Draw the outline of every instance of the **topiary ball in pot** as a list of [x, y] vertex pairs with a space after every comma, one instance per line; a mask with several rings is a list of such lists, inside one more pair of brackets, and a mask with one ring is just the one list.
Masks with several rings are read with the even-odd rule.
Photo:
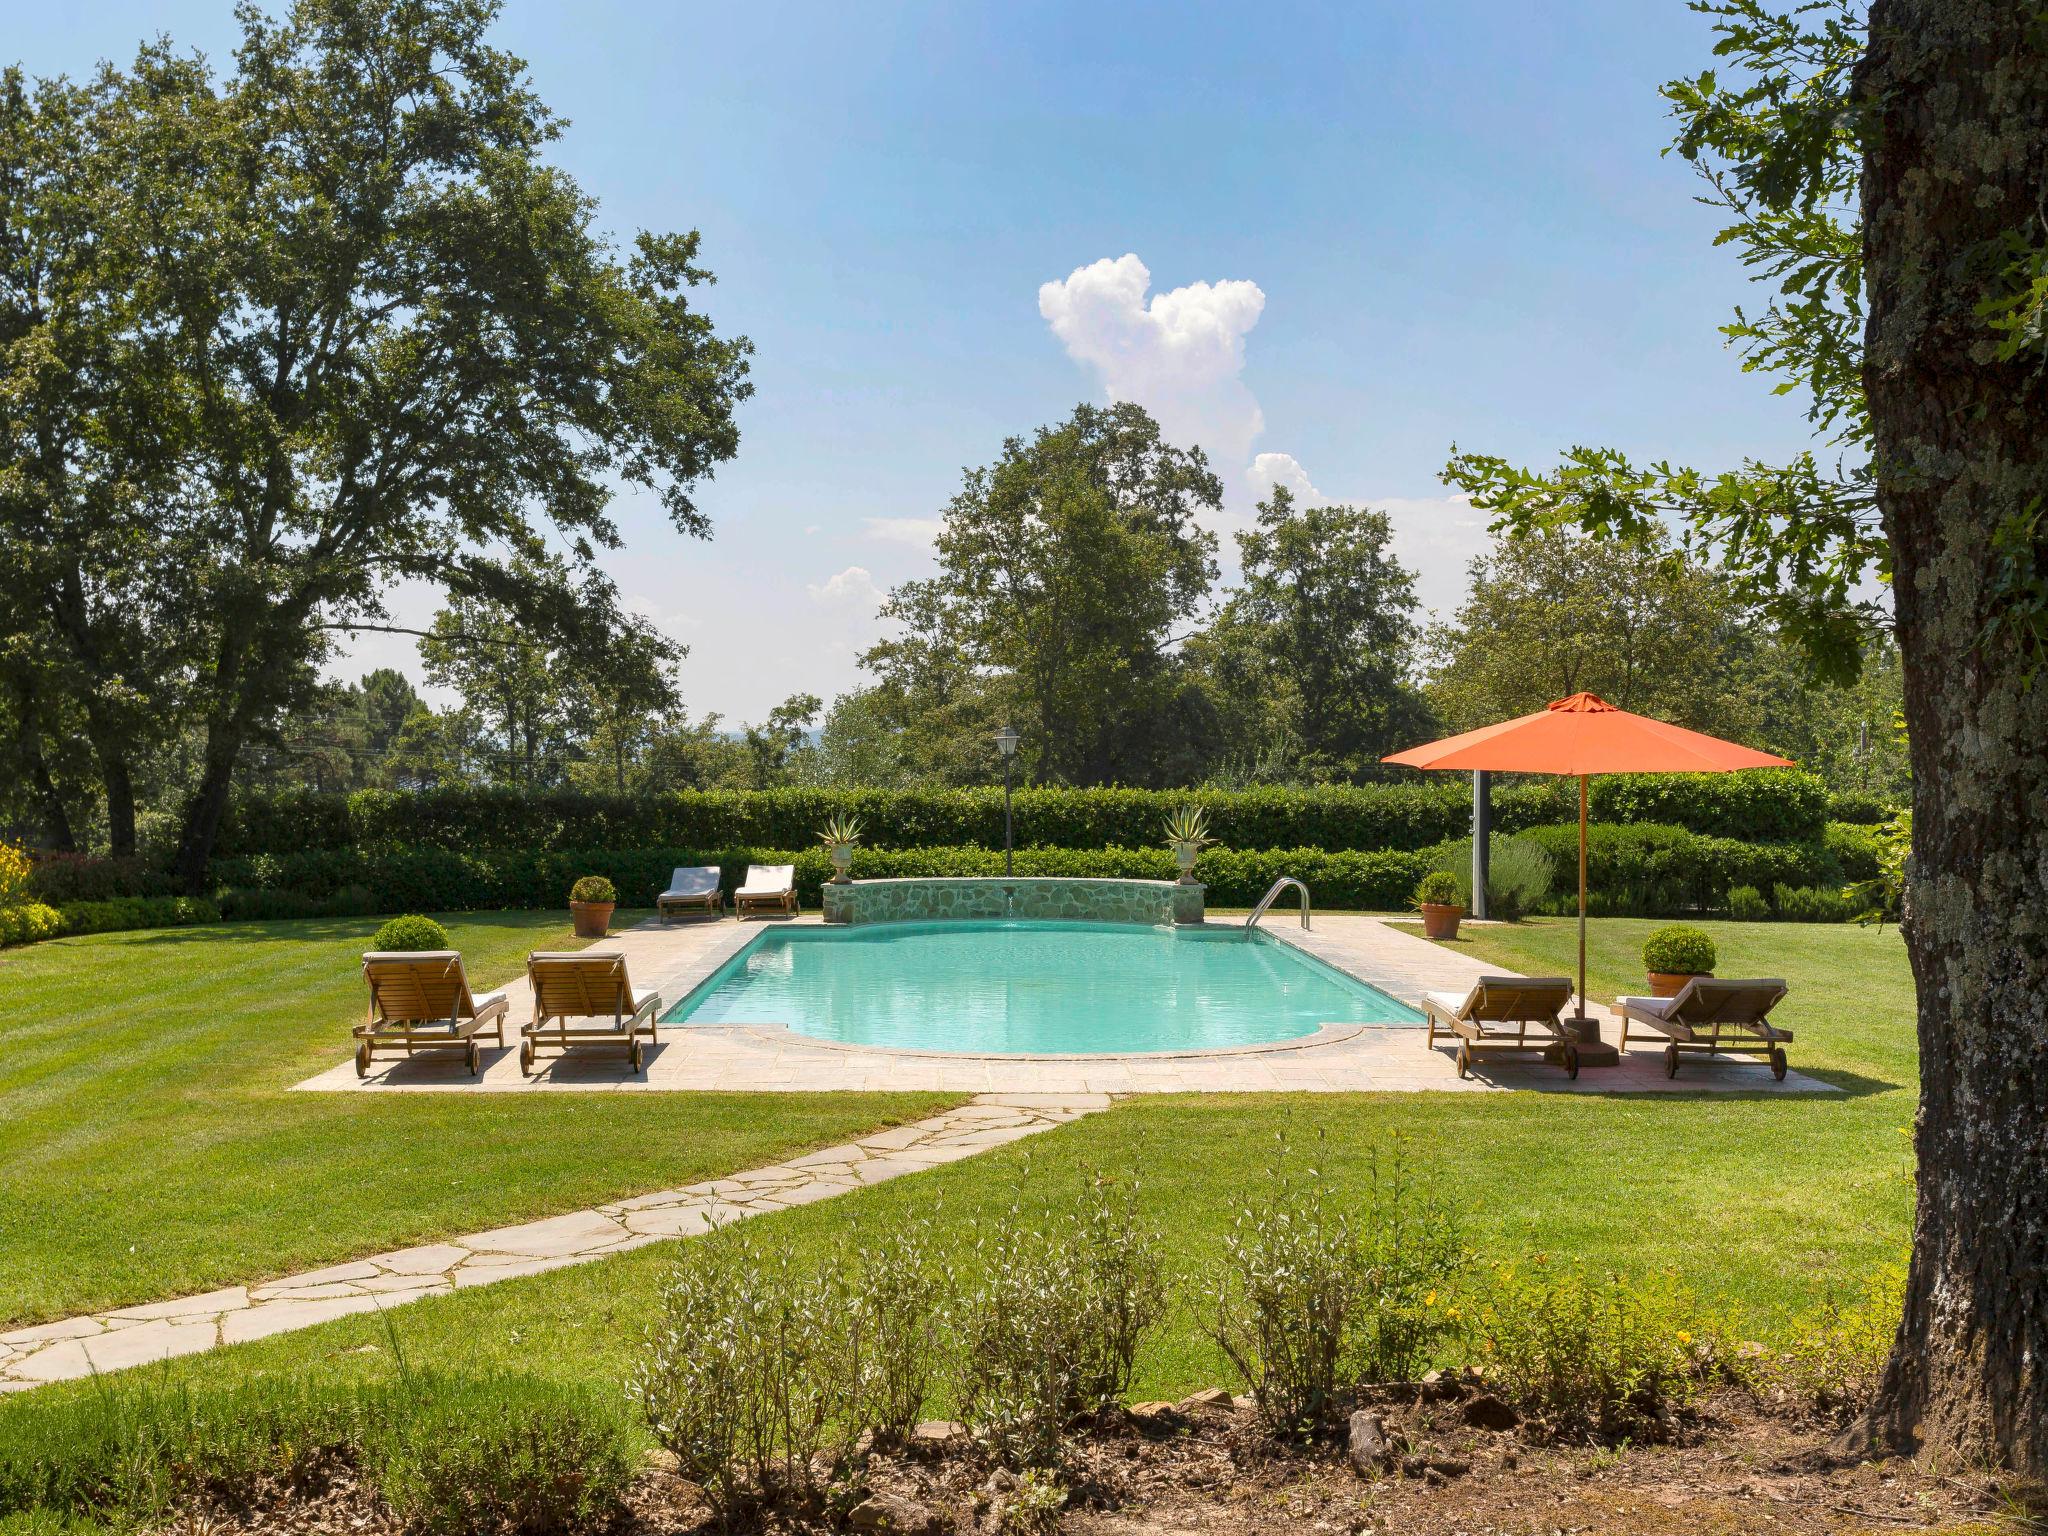
[[616, 900], [616, 889], [607, 877], [592, 875], [579, 878], [572, 887], [570, 901], [576, 936], [587, 938], [603, 938], [606, 934]]
[[382, 952], [420, 952], [449, 950], [451, 946], [447, 932], [440, 923], [427, 916], [410, 914], [392, 918], [378, 929], [372, 941], [372, 950]]
[[1685, 925], [1671, 925], [1652, 932], [1643, 946], [1643, 957], [1653, 996], [1674, 996], [1695, 976], [1711, 976], [1717, 960], [1716, 948], [1711, 938], [1699, 929]]
[[1426, 938], [1434, 940], [1451, 940], [1456, 938], [1459, 922], [1463, 914], [1464, 889], [1455, 876], [1447, 871], [1438, 870], [1425, 874], [1416, 886], [1412, 900], [1421, 911]]

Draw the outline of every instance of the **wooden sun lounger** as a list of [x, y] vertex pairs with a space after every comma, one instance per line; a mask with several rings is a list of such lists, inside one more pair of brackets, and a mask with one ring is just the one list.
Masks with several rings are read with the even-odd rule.
[[1458, 1037], [1457, 1075], [1464, 1079], [1480, 1055], [1523, 1053], [1538, 1054], [1563, 1066], [1569, 1078], [1576, 1079], [1580, 1068], [1577, 1043], [1565, 1035], [1560, 1016], [1572, 997], [1573, 983], [1567, 978], [1534, 978], [1483, 975], [1463, 997], [1447, 992], [1425, 992], [1422, 1001], [1429, 1028], [1428, 1044], [1432, 1049], [1439, 1028]]
[[488, 1026], [491, 1039], [502, 1046], [508, 1005], [502, 989], [474, 998], [468, 988], [460, 955], [455, 951], [371, 952], [363, 955], [363, 971], [370, 993], [367, 1021], [353, 1030], [357, 1076], [366, 1077], [374, 1057], [381, 1054], [412, 1056], [418, 1050], [461, 1046], [468, 1071], [473, 1077], [481, 1070], [479, 1042]]
[[657, 914], [665, 925], [673, 912], [703, 911], [722, 916], [725, 904], [720, 889], [720, 870], [716, 867], [677, 867], [672, 873], [669, 888], [656, 896]]
[[734, 893], [735, 914], [743, 918], [751, 912], [775, 911], [795, 915], [800, 911], [794, 884], [794, 866], [750, 866], [744, 882]]
[[1695, 977], [1672, 998], [1620, 997], [1614, 1006], [1622, 1021], [1621, 1046], [1626, 1047], [1631, 1024], [1668, 1037], [1664, 1058], [1667, 1078], [1676, 1077], [1682, 1053], [1764, 1055], [1776, 1080], [1783, 1081], [1788, 1069], [1784, 1045], [1794, 1039], [1792, 1031], [1770, 1024], [1767, 1016], [1790, 990], [1781, 978], [1733, 979]]
[[527, 974], [534, 996], [534, 1017], [521, 1027], [521, 1070], [530, 1075], [542, 1048], [564, 1054], [576, 1045], [605, 1046], [623, 1049], [633, 1073], [640, 1073], [646, 1060], [642, 1040], [654, 1042], [661, 1000], [657, 991], [635, 991], [630, 982], [623, 954], [583, 952], [535, 952], [528, 955]]

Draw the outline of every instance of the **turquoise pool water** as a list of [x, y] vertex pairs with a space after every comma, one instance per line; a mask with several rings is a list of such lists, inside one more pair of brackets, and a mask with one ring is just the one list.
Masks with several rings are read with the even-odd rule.
[[664, 1022], [698, 1024], [782, 1024], [810, 1036], [865, 1045], [965, 1053], [1134, 1053], [1227, 1047], [1304, 1037], [1325, 1023], [1418, 1023], [1421, 1016], [1393, 998], [1265, 935], [1229, 929], [1180, 929], [1083, 922], [958, 921], [766, 929], [667, 1014]]

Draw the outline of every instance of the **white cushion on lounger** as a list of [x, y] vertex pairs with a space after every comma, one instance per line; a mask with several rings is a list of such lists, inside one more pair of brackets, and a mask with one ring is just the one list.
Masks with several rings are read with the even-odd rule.
[[745, 884], [739, 887], [738, 894], [780, 895], [793, 886], [793, 866], [751, 866]]
[[672, 873], [669, 889], [662, 894], [667, 897], [698, 897], [710, 894], [719, 885], [720, 871], [713, 867], [677, 867]]
[[1617, 1007], [1648, 1013], [1660, 1017], [1665, 1016], [1676, 999], [1668, 997], [1644, 997], [1622, 996], [1617, 1001]]
[[506, 998], [506, 991], [501, 988], [481, 994], [475, 994], [472, 999], [477, 1013], [481, 1014], [496, 1004], [504, 1002]]
[[1423, 994], [1425, 1001], [1435, 1004], [1453, 1015], [1461, 1014], [1469, 997], [1469, 993], [1454, 993], [1443, 991], [1428, 991]]

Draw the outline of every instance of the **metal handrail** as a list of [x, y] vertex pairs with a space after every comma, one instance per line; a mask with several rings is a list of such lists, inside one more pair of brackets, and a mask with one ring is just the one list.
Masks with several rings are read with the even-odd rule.
[[1245, 924], [1246, 929], [1252, 929], [1282, 891], [1290, 885], [1301, 893], [1301, 927], [1306, 930], [1311, 927], [1311, 907], [1310, 894], [1306, 885], [1297, 879], [1283, 876], [1276, 880], [1253, 909]]

